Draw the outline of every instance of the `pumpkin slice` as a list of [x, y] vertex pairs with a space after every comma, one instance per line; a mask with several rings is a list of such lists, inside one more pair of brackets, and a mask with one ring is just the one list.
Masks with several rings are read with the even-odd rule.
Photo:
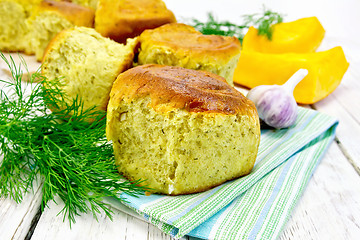
[[300, 68], [308, 69], [309, 73], [294, 89], [294, 95], [297, 102], [303, 104], [312, 104], [324, 98], [334, 91], [339, 84], [349, 65], [346, 59], [343, 51], [341, 47], [336, 47], [326, 51], [301, 54], [295, 53], [275, 54], [263, 53], [246, 50], [242, 51], [237, 67], [234, 74], [234, 82], [246, 87], [251, 88], [261, 85], [283, 84], [287, 80]]
[[250, 27], [243, 40], [243, 50], [251, 50], [266, 53], [285, 53], [289, 52], [300, 53], [314, 52], [319, 46], [325, 35], [325, 31], [318, 19], [315, 17], [309, 17], [307, 18], [302, 18], [295, 21], [272, 25], [273, 31], [272, 39], [270, 41], [265, 35], [258, 35], [258, 31], [255, 27]]

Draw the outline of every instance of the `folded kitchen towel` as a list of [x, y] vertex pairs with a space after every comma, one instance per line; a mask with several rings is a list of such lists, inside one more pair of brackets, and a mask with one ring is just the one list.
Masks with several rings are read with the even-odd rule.
[[316, 166], [333, 140], [337, 123], [335, 118], [310, 109], [299, 107], [299, 113], [296, 124], [290, 128], [278, 130], [270, 129], [262, 130], [258, 156], [252, 172], [248, 175], [221, 185], [205, 192], [195, 194], [178, 196], [168, 196], [153, 194], [149, 196], [144, 196], [135, 197], [122, 193], [122, 197], [129, 201], [125, 204], [133, 209], [147, 220], [157, 226], [164, 232], [176, 238], [187, 235], [205, 239], [276, 239], [290, 216], [291, 212], [304, 189]]

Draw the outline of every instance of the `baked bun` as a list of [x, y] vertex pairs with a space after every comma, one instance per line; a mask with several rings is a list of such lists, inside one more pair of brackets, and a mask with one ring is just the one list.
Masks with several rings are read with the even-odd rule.
[[40, 1], [34, 2], [35, 1], [7, 0], [0, 0], [0, 51], [15, 52], [17, 51], [24, 52], [31, 54], [31, 50], [28, 46], [27, 37], [29, 30], [26, 24], [26, 20], [32, 9], [35, 4], [39, 4]]
[[121, 43], [125, 42], [127, 38], [132, 38], [138, 36], [146, 29], [152, 29], [167, 23], [176, 22], [175, 16], [171, 11], [167, 9], [165, 3], [161, 0], [99, 0], [95, 16], [95, 29], [103, 35]]
[[204, 35], [190, 26], [179, 23], [171, 23], [152, 30], [147, 30], [142, 33], [139, 40], [141, 44], [138, 57], [138, 64], [147, 64], [151, 63], [183, 67], [188, 69], [205, 70], [219, 75], [225, 78], [230, 85], [233, 85], [233, 74], [240, 56], [240, 41], [235, 37], [228, 37], [213, 35]]
[[119, 171], [130, 180], [146, 180], [140, 184], [150, 187], [154, 192], [173, 195], [194, 193], [206, 190], [232, 179], [248, 174], [252, 169], [255, 161], [260, 140], [260, 131], [258, 114], [253, 103], [232, 87], [227, 84], [224, 78], [209, 72], [192, 70], [179, 67], [149, 64], [135, 67], [128, 70], [119, 75], [112, 88], [107, 113], [107, 136], [113, 143], [116, 164]]
[[41, 61], [45, 48], [52, 38], [59, 32], [65, 29], [77, 26], [93, 27], [94, 24], [95, 10], [90, 8], [78, 5], [70, 2], [66, 2], [46, 0], [0, 0], [0, 51], [19, 52], [23, 52], [27, 54], [35, 54], [38, 61]]
[[56, 34], [65, 29], [71, 28], [75, 26], [93, 27], [95, 12], [93, 9], [68, 2], [59, 2], [47, 0], [42, 1], [29, 19], [28, 24], [30, 27], [30, 32], [29, 37], [30, 45], [34, 52], [38, 61], [42, 60], [45, 49], [50, 41]]
[[44, 87], [51, 87], [51, 81], [60, 81], [60, 86], [67, 98], [66, 103], [71, 104], [75, 99], [79, 98], [83, 101], [84, 109], [89, 109], [96, 105], [96, 109], [105, 111], [108, 101], [111, 87], [118, 74], [131, 67], [134, 55], [134, 48], [137, 43], [137, 39], [129, 39], [127, 45], [120, 44], [103, 37], [92, 28], [79, 27], [65, 30], [59, 33], [50, 43], [46, 50], [43, 61], [42, 68], [42, 75], [47, 78], [50, 83]]

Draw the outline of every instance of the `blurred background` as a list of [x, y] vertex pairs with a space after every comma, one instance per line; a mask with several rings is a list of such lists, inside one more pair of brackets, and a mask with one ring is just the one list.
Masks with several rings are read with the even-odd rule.
[[334, 0], [304, 0], [300, 1], [272, 0], [265, 1], [253, 0], [205, 0], [164, 0], [168, 8], [172, 10], [178, 18], [183, 17], [190, 18], [195, 17], [200, 20], [206, 20], [208, 12], [213, 12], [216, 17], [220, 20], [228, 20], [241, 23], [242, 19], [241, 16], [245, 14], [261, 13], [264, 7], [270, 10], [284, 14], [284, 21], [291, 21], [305, 17], [316, 16], [323, 25], [327, 33], [327, 37], [334, 37], [345, 38], [349, 41], [359, 43], [360, 29], [360, 0], [346, 0], [342, 1]]

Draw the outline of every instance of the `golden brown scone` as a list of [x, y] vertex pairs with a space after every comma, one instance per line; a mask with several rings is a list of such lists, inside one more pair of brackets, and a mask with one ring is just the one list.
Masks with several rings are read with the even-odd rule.
[[[49, 84], [45, 84], [45, 88], [51, 88], [54, 80], [60, 82], [60, 88], [66, 97], [65, 103], [71, 105], [76, 98], [81, 99], [85, 110], [95, 107], [98, 110], [106, 110], [110, 91], [113, 83], [118, 75], [122, 72], [131, 67], [134, 55], [134, 49], [137, 44], [137, 39], [128, 39], [127, 45], [120, 44], [109, 39], [103, 37], [92, 28], [80, 27], [76, 27], [60, 32], [49, 44], [45, 52], [42, 64], [42, 75], [47, 78]], [[53, 96], [58, 98], [60, 96]]]
[[41, 61], [43, 57], [44, 51], [48, 44], [55, 35], [61, 31], [76, 26], [93, 27], [95, 12], [93, 9], [68, 2], [60, 2], [45, 0], [39, 4], [39, 5], [27, 22], [30, 32], [28, 36], [28, 40], [31, 48], [36, 55], [37, 60]]
[[255, 161], [260, 140], [260, 131], [258, 114], [253, 103], [232, 87], [227, 84], [224, 78], [209, 72], [192, 70], [179, 67], [149, 64], [135, 67], [128, 70], [119, 75], [112, 88], [107, 113], [107, 138], [113, 142], [116, 163], [119, 171], [130, 180], [140, 179], [145, 180], [142, 184], [152, 188], [153, 192], [173, 195], [193, 193], [207, 190], [224, 182], [242, 176], [251, 172]]
[[37, 15], [41, 13], [41, 12], [50, 11], [60, 15], [76, 26], [92, 27], [94, 26], [95, 10], [91, 8], [82, 6], [74, 3], [68, 2], [61, 2], [50, 0], [43, 0], [39, 6], [33, 14], [33, 15]]
[[0, 0], [0, 50], [13, 52], [17, 51], [29, 54], [35, 54], [38, 61], [42, 59], [44, 50], [49, 42], [56, 34], [64, 29], [70, 28], [74, 26], [80, 26], [93, 27], [94, 24], [95, 10], [90, 8], [67, 2], [44, 0]]
[[144, 31], [140, 36], [140, 47], [138, 59], [138, 64], [147, 64], [151, 63], [178, 66], [191, 69], [204, 70], [217, 74], [225, 78], [230, 85], [233, 85], [233, 74], [240, 56], [240, 41], [235, 37], [227, 37], [215, 35], [204, 35], [189, 25], [178, 23], [173, 23], [164, 25], [156, 29]]
[[152, 29], [167, 23], [177, 22], [174, 15], [166, 6], [165, 3], [161, 0], [99, 0], [97, 9], [95, 15], [95, 29], [104, 36], [121, 43], [125, 42], [127, 38], [132, 38], [138, 36], [146, 29]]

